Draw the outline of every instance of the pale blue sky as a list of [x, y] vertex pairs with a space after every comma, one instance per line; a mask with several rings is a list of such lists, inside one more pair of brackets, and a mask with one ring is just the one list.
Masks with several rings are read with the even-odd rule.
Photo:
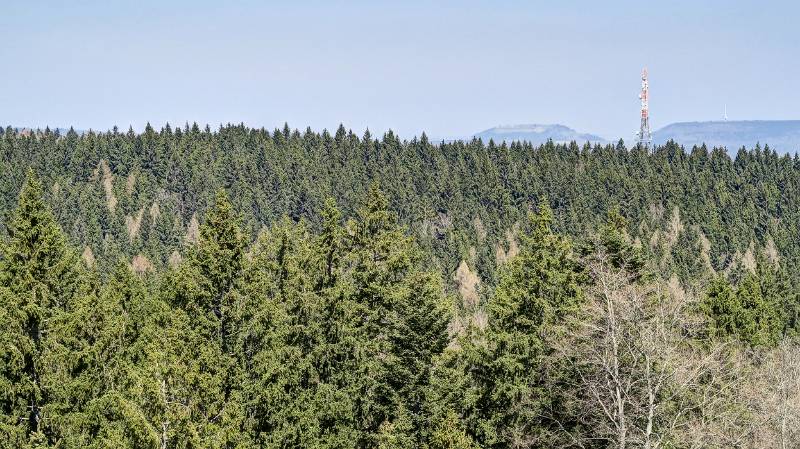
[[32, 1], [0, 0], [0, 124], [106, 129], [114, 125], [141, 129], [148, 120], [155, 126], [193, 122], [216, 124], [242, 121], [251, 126], [273, 128], [287, 122], [294, 127], [335, 128], [340, 122], [360, 133], [367, 127], [378, 133], [390, 128], [409, 138], [423, 131], [434, 137], [465, 136], [498, 124], [559, 123], [607, 137], [631, 139], [638, 126], [639, 71], [646, 64], [650, 71], [652, 128], [677, 121], [720, 119], [726, 103], [730, 119], [800, 119], [800, 6], [794, 1], [708, 1], [546, 1], [294, 1]]

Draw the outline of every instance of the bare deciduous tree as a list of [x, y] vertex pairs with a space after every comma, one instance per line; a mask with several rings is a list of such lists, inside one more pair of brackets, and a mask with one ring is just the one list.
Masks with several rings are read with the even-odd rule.
[[[578, 404], [579, 416], [569, 418], [581, 425], [562, 428], [569, 434], [566, 443], [581, 447], [594, 440], [602, 440], [620, 449], [635, 447], [654, 449], [676, 445], [683, 447], [736, 446], [747, 440], [752, 431], [747, 409], [735, 397], [742, 381], [735, 370], [739, 353], [723, 344], [705, 345], [696, 338], [704, 328], [704, 321], [692, 312], [694, 298], [683, 291], [675, 277], [669, 282], [634, 282], [634, 277], [624, 269], [614, 267], [602, 252], [589, 260], [588, 268], [594, 282], [585, 306], [573, 322], [567, 324], [566, 337], [553, 342], [558, 357], [572, 361], [575, 383], [571, 400]], [[579, 435], [570, 428], [584, 429]]]
[[783, 449], [800, 447], [800, 345], [795, 341], [786, 339], [775, 348], [755, 355], [755, 361], [758, 365], [749, 386], [742, 393], [748, 400], [761, 419], [753, 440], [753, 447], [771, 447]]

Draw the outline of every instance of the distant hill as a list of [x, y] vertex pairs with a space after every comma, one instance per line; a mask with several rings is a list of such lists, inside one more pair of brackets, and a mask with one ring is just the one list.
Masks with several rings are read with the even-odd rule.
[[755, 120], [753, 121], [730, 121], [686, 122], [674, 123], [656, 131], [653, 136], [654, 143], [662, 144], [671, 139], [688, 148], [705, 143], [709, 148], [716, 147], [726, 147], [731, 155], [735, 154], [742, 146], [752, 148], [759, 142], [763, 148], [764, 144], [781, 153], [794, 153], [800, 150], [800, 120]]
[[566, 126], [558, 124], [527, 124], [523, 125], [498, 126], [491, 128], [474, 135], [487, 143], [491, 138], [496, 142], [526, 141], [536, 145], [552, 140], [556, 143], [564, 143], [572, 141], [580, 142], [605, 143], [606, 140], [596, 135], [580, 133]]
[[[38, 131], [44, 132], [45, 128], [38, 128], [20, 127], [10, 126], [15, 132], [19, 132], [25, 134]], [[54, 132], [58, 131], [62, 136], [67, 134], [69, 132], [69, 128], [51, 128], [51, 131]], [[86, 131], [82, 130], [75, 129], [76, 133], [80, 135], [85, 134]], [[2, 131], [6, 130], [6, 126], [2, 126]]]

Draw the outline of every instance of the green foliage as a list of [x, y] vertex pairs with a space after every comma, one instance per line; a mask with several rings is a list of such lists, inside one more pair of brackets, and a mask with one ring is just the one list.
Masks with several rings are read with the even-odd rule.
[[444, 312], [443, 289], [436, 276], [421, 269], [421, 255], [412, 241], [397, 224], [393, 215], [388, 209], [388, 199], [373, 185], [364, 206], [359, 210], [358, 219], [347, 224], [350, 232], [346, 242], [348, 253], [343, 261], [344, 267], [351, 267], [341, 278], [346, 293], [355, 306], [356, 324], [359, 339], [356, 343], [360, 376], [354, 379], [356, 420], [363, 425], [364, 439], [359, 445], [372, 446], [381, 425], [398, 419], [397, 410], [404, 410], [416, 432], [423, 424], [422, 409], [426, 389], [429, 382], [431, 361], [447, 344], [447, 317]]
[[786, 284], [777, 280], [780, 272], [762, 260], [756, 272], [747, 274], [735, 286], [723, 277], [719, 277], [712, 282], [700, 307], [710, 319], [710, 334], [717, 337], [734, 337], [753, 346], [774, 346], [780, 341], [785, 333], [793, 333], [796, 321], [794, 317], [796, 306], [795, 295], [786, 290]]
[[241, 390], [239, 366], [234, 347], [235, 336], [237, 332], [235, 316], [237, 311], [233, 289], [242, 276], [245, 241], [226, 194], [220, 191], [201, 228], [197, 245], [191, 249], [189, 257], [176, 271], [168, 276], [162, 290], [165, 300], [175, 307], [173, 324], [179, 331], [180, 339], [169, 342], [178, 359], [185, 362], [174, 381], [175, 392], [187, 406], [189, 432], [194, 439], [189, 443], [203, 446], [224, 447], [236, 444], [243, 436], [244, 404]]
[[610, 259], [612, 266], [623, 269], [632, 274], [638, 279], [644, 274], [645, 262], [641, 249], [633, 244], [627, 232], [628, 222], [621, 214], [618, 208], [613, 208], [609, 210], [606, 222], [600, 229], [600, 243]]
[[[766, 149], [740, 151], [733, 160], [724, 150], [699, 147], [685, 150], [671, 142], [647, 152], [618, 145], [545, 144], [535, 148], [526, 143], [496, 144], [477, 141], [432, 144], [425, 136], [403, 142], [394, 134], [358, 136], [340, 126], [335, 133], [291, 130], [288, 126], [272, 131], [228, 124], [213, 131], [190, 124], [182, 128], [145, 129], [142, 134], [111, 132], [59, 135], [47, 130], [24, 135], [8, 130], [0, 139], [0, 217], [7, 217], [15, 203], [27, 168], [34, 168], [44, 181], [44, 194], [54, 207], [55, 217], [77, 248], [91, 247], [101, 269], [110, 271], [120, 256], [144, 255], [157, 269], [163, 269], [175, 250], [182, 253], [191, 216], [201, 217], [214, 203], [214, 193], [223, 186], [233, 199], [232, 208], [241, 215], [241, 229], [252, 240], [260, 228], [274, 224], [285, 215], [296, 221], [303, 217], [311, 229], [319, 232], [326, 198], [334, 198], [345, 217], [352, 217], [367, 197], [370, 183], [378, 180], [390, 199], [389, 208], [417, 239], [431, 266], [447, 276], [474, 247], [477, 259], [471, 265], [488, 285], [495, 284], [495, 246], [505, 244], [505, 232], [524, 221], [528, 209], [543, 197], [553, 198], [554, 229], [582, 240], [608, 220], [607, 212], [616, 207], [627, 218], [626, 233], [646, 249], [653, 236], [670, 226], [670, 213], [677, 207], [684, 225], [677, 238], [687, 240], [691, 232], [708, 239], [708, 261], [715, 272], [725, 269], [754, 242], [757, 249], [772, 238], [793, 286], [798, 284], [800, 220], [800, 167], [795, 160]], [[674, 252], [674, 269], [682, 280], [689, 274], [683, 264], [697, 264], [694, 237], [666, 250]], [[136, 223], [141, 210], [143, 216], [137, 233], [130, 233], [127, 223]]]
[[82, 279], [76, 256], [66, 243], [66, 239], [42, 197], [41, 184], [33, 173], [29, 172], [19, 198], [18, 205], [6, 228], [8, 236], [0, 256], [0, 296], [2, 313], [0, 318], [3, 331], [0, 370], [0, 383], [4, 386], [0, 404], [0, 431], [4, 440], [19, 447], [57, 442], [64, 431], [66, 424], [74, 410], [72, 384], [82, 367], [73, 363], [73, 336], [68, 333], [76, 298], [80, 297]]
[[379, 428], [377, 440], [379, 449], [411, 449], [416, 447], [413, 431], [413, 426], [407, 412], [402, 408], [395, 414], [395, 418], [393, 422], [385, 421]]
[[460, 420], [453, 411], [448, 411], [442, 420], [436, 426], [432, 433], [428, 447], [431, 449], [473, 449], [477, 447], [474, 442], [464, 430]]
[[477, 329], [461, 341], [461, 347], [444, 359], [442, 386], [444, 397], [440, 400], [461, 414], [468, 430], [483, 447], [508, 447], [520, 444], [545, 428], [542, 418], [544, 410], [549, 408], [552, 398], [542, 375], [545, 357], [549, 350], [543, 338], [566, 316], [575, 312], [582, 302], [584, 277], [580, 266], [576, 260], [569, 241], [551, 230], [552, 212], [547, 203], [541, 203], [538, 214], [530, 216], [530, 233], [524, 236], [520, 254], [501, 270], [498, 285], [488, 303], [489, 326], [484, 330]]
[[[214, 131], [190, 125], [175, 129], [57, 135], [49, 131], [22, 135], [7, 129], [0, 143], [0, 303], [0, 447], [124, 447], [495, 448], [547, 446], [551, 436], [576, 423], [570, 397], [575, 378], [554, 347], [574, 317], [585, 311], [583, 263], [598, 245], [613, 267], [631, 274], [638, 286], [674, 274], [689, 289], [700, 289], [716, 273], [701, 306], [714, 337], [739, 339], [751, 345], [771, 347], [800, 330], [800, 302], [797, 298], [800, 224], [800, 163], [767, 150], [741, 151], [734, 161], [720, 150], [693, 149], [689, 155], [672, 143], [649, 152], [617, 146], [499, 144], [474, 141], [433, 144], [425, 137], [402, 142], [392, 131], [377, 139], [338, 129], [335, 134], [292, 131], [288, 126], [271, 132], [230, 125]], [[463, 259], [478, 275], [472, 304], [458, 304], [451, 274]]]
[[240, 292], [241, 297], [239, 346], [244, 364], [244, 395], [249, 419], [247, 424], [252, 440], [262, 447], [352, 447], [358, 434], [354, 427], [351, 391], [340, 388], [354, 363], [350, 339], [355, 336], [350, 317], [352, 305], [338, 299], [336, 293], [317, 289], [317, 277], [322, 275], [315, 246], [303, 225], [285, 220], [260, 235], [253, 250], [252, 259], [246, 264], [244, 278]]

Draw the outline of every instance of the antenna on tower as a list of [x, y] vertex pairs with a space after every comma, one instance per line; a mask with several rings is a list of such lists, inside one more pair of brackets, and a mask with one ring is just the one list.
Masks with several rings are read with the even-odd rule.
[[652, 142], [652, 138], [650, 130], [649, 117], [649, 95], [648, 72], [646, 66], [642, 72], [642, 87], [639, 97], [641, 101], [641, 118], [640, 129], [637, 135], [639, 144], [645, 148], [649, 147]]
[[725, 103], [724, 108], [724, 112], [723, 119], [724, 121], [728, 121], [727, 111], [727, 107]]

